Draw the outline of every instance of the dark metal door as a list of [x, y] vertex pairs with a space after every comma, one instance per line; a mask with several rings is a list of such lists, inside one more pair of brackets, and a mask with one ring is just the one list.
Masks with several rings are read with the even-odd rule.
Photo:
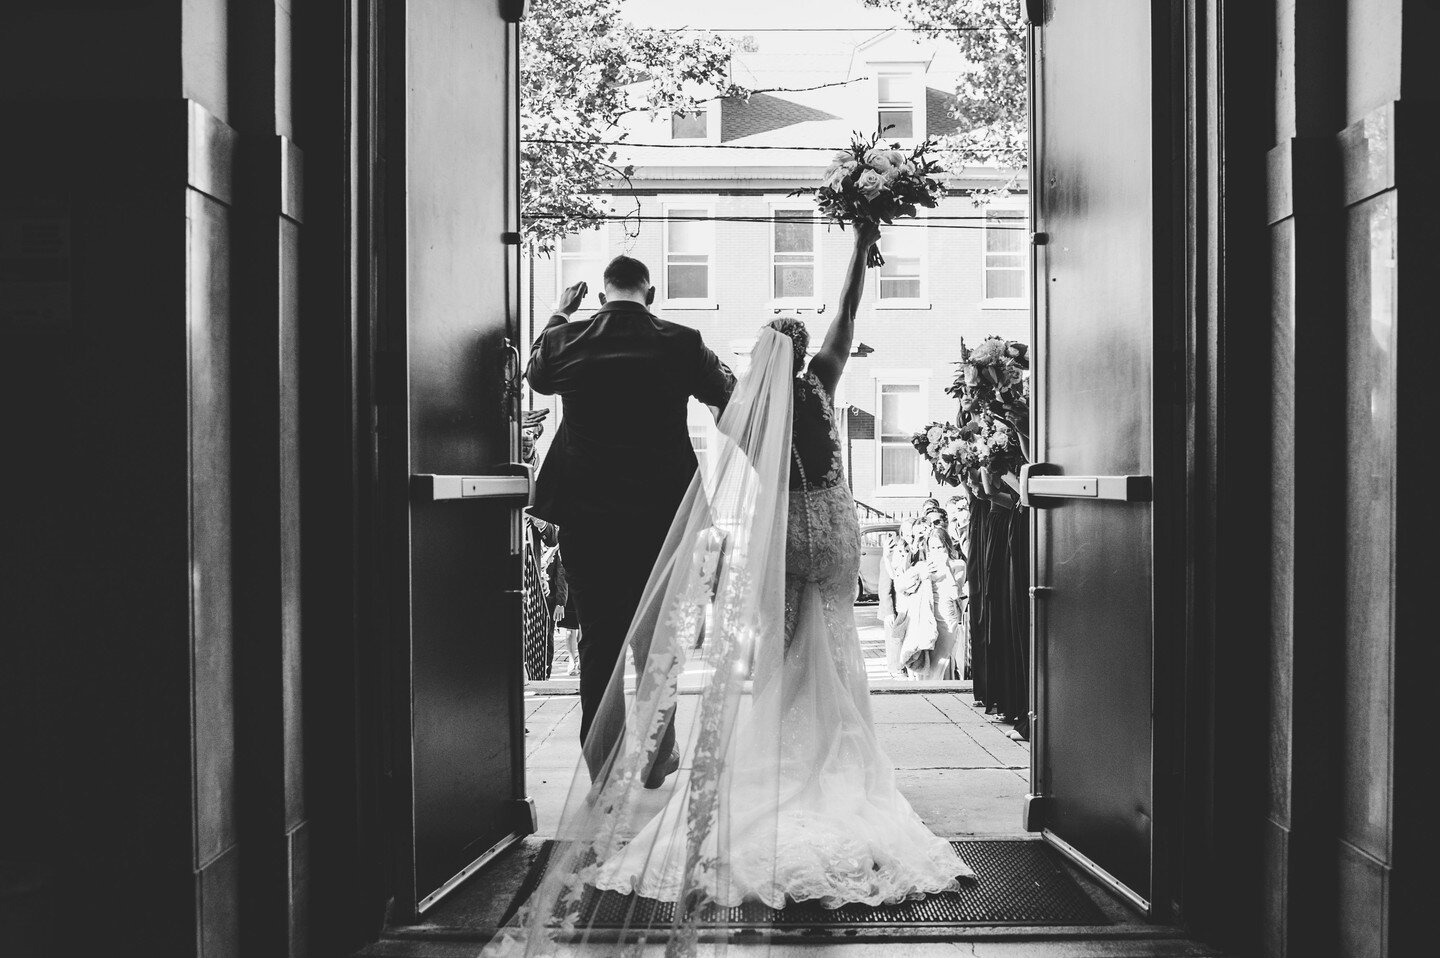
[[389, 283], [380, 380], [394, 392], [381, 444], [384, 472], [396, 484], [388, 556], [395, 698], [392, 702], [394, 800], [399, 824], [396, 902], [402, 919], [413, 919], [510, 842], [534, 829], [524, 788], [519, 606], [519, 509], [525, 505], [529, 481], [516, 470], [519, 357], [512, 343], [518, 335], [517, 142], [518, 27], [506, 21], [496, 0], [404, 0], [387, 19], [387, 196]]
[[1142, 0], [1055, 0], [1043, 4], [1043, 23], [1031, 29], [1034, 230], [1034, 459], [1021, 486], [1034, 509], [1032, 563], [1035, 682], [1030, 826], [1145, 912], [1154, 899], [1155, 683], [1156, 514], [1152, 483], [1157, 458], [1156, 357], [1166, 336], [1157, 319], [1164, 315], [1167, 200], [1160, 198], [1169, 159], [1157, 133], [1164, 121], [1162, 7]]

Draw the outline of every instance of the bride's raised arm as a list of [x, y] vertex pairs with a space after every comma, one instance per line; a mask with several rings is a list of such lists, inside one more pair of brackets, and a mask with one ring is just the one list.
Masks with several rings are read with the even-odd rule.
[[867, 267], [866, 263], [869, 250], [880, 238], [879, 225], [855, 221], [853, 230], [855, 243], [840, 295], [837, 311], [827, 331], [823, 344], [808, 366], [829, 394], [834, 395], [852, 348], [855, 316], [865, 287]]

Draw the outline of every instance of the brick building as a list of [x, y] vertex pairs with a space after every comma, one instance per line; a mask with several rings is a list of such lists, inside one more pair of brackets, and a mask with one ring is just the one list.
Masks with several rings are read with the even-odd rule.
[[[781, 314], [806, 319], [817, 347], [833, 311], [851, 248], [851, 235], [816, 218], [812, 198], [787, 195], [819, 181], [833, 149], [883, 122], [902, 145], [955, 129], [952, 92], [962, 63], [948, 44], [918, 41], [905, 31], [886, 31], [867, 39], [848, 33], [784, 34], [741, 38], [733, 64], [736, 80], [752, 89], [782, 89], [710, 104], [697, 116], [640, 117], [630, 125], [621, 158], [636, 167], [630, 182], [604, 184], [617, 219], [566, 241], [553, 254], [530, 256], [533, 321], [542, 326], [560, 288], [584, 278], [597, 293], [603, 264], [621, 252], [648, 263], [657, 289], [656, 315], [701, 329], [707, 343], [739, 372], [758, 327]], [[1027, 197], [1024, 175], [993, 168], [969, 168], [950, 178], [948, 194], [930, 215], [887, 229], [881, 245], [887, 264], [871, 272], [856, 328], [857, 353], [847, 368], [837, 401], [847, 442], [847, 470], [856, 499], [886, 513], [909, 511], [933, 491], [933, 480], [909, 445], [908, 434], [928, 421], [953, 417], [954, 401], [943, 391], [952, 380], [962, 337], [971, 345], [989, 334], [1028, 340]], [[713, 428], [708, 412], [697, 405], [692, 411], [692, 435], [702, 456]], [[1012, 195], [977, 206], [972, 191], [1008, 183]], [[559, 399], [533, 395], [536, 408], [551, 404], [558, 421]], [[593, 293], [578, 318], [599, 304]], [[541, 440], [542, 455], [553, 428]]]

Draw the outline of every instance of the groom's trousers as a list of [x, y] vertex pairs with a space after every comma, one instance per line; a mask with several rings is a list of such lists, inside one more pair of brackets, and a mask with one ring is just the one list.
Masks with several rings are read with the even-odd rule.
[[[560, 526], [560, 553], [570, 591], [569, 600], [577, 605], [581, 631], [578, 648], [580, 661], [581, 737], [592, 779], [625, 731], [623, 706], [608, 711], [597, 725], [596, 720], [607, 686], [625, 650], [627, 633], [674, 516], [634, 516], [594, 517]], [[650, 625], [638, 629], [634, 653], [641, 668], [649, 651]], [[675, 735], [672, 721], [656, 754], [663, 762], [673, 748]]]

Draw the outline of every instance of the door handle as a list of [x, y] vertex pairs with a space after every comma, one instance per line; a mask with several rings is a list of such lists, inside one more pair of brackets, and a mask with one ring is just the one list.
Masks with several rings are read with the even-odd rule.
[[1021, 466], [1020, 497], [1022, 504], [1038, 508], [1051, 507], [1060, 503], [1046, 500], [1077, 499], [1149, 502], [1153, 499], [1152, 477], [1145, 475], [1101, 476], [1063, 475], [1060, 467], [1049, 463], [1032, 463]]
[[516, 506], [533, 504], [534, 490], [534, 467], [521, 463], [509, 463], [498, 474], [473, 476], [459, 475], [416, 474], [411, 477], [413, 494], [421, 501], [466, 500], [512, 500]]

